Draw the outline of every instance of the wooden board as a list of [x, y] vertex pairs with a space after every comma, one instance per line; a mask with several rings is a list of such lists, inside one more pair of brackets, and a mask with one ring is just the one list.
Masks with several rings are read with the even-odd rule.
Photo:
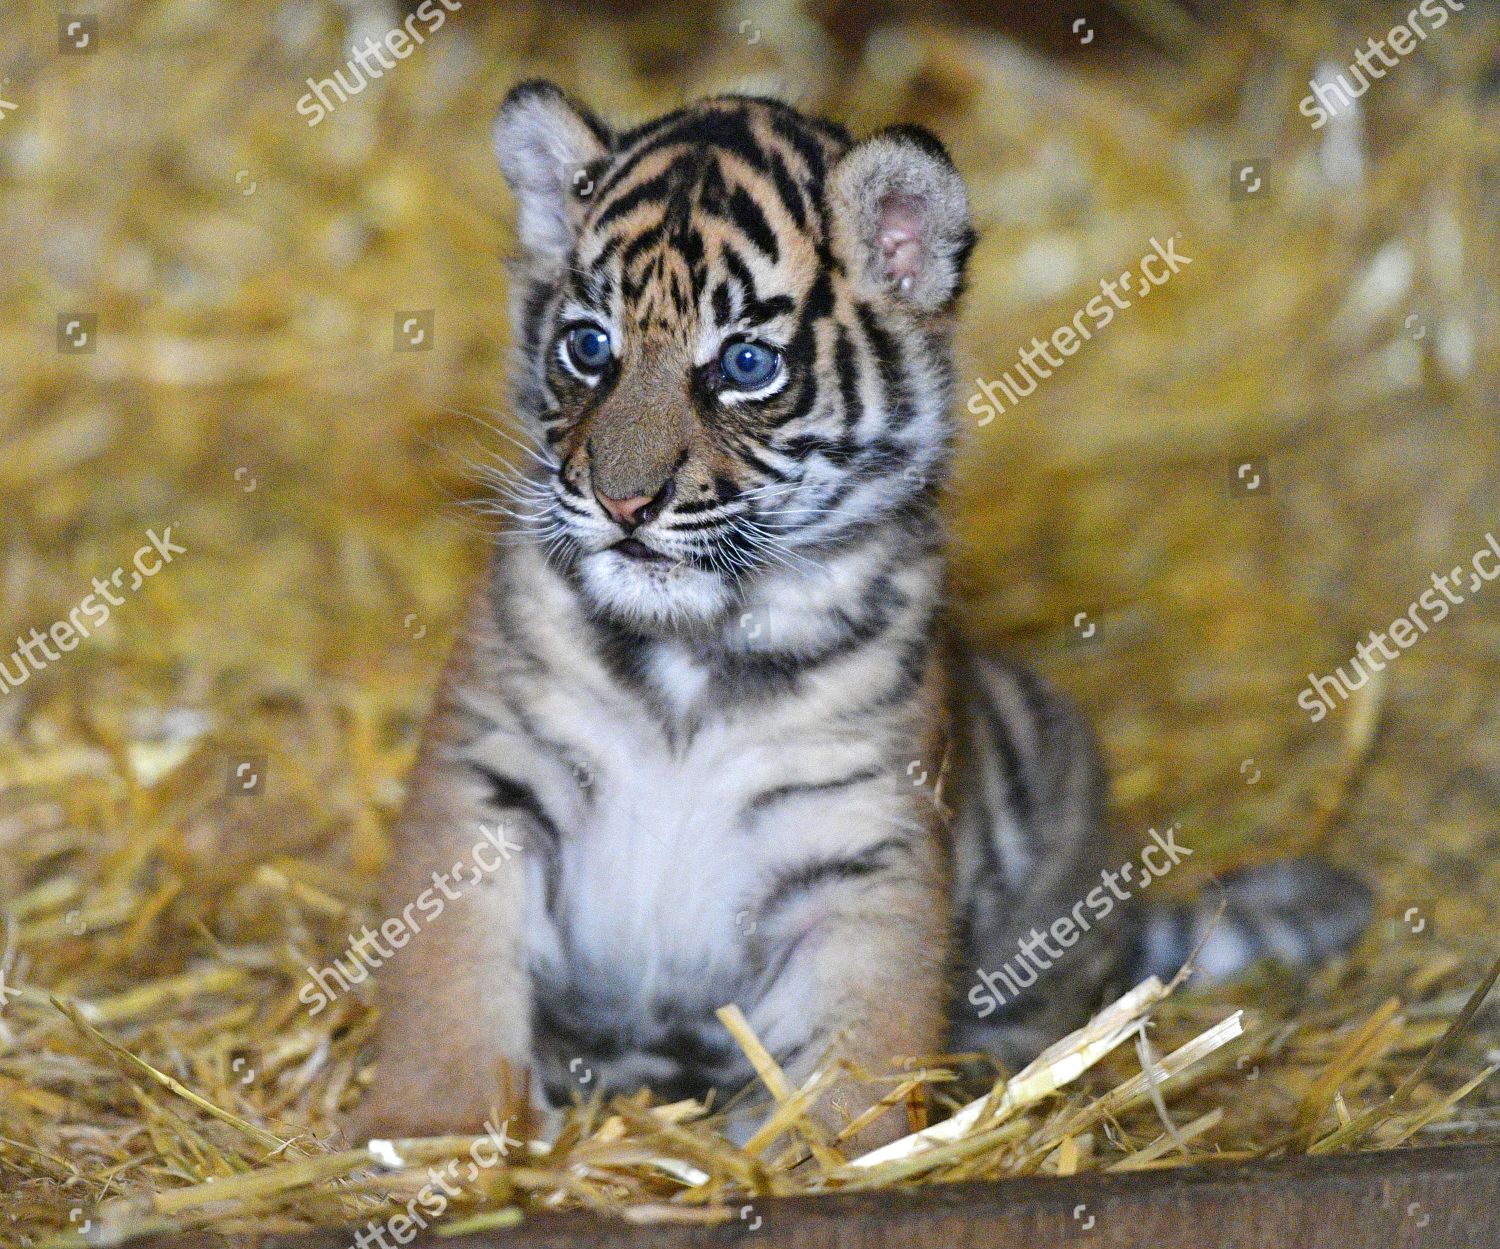
[[[737, 1210], [744, 1217], [718, 1227], [633, 1226], [584, 1214], [536, 1216], [514, 1230], [460, 1238], [418, 1237], [407, 1249], [672, 1249], [739, 1244], [749, 1249], [1190, 1249], [1500, 1249], [1500, 1145], [1433, 1148], [1124, 1174], [938, 1186], [901, 1193], [855, 1194], [751, 1202]], [[230, 1244], [261, 1249], [346, 1249], [354, 1244], [353, 1230], [292, 1237], [234, 1238]], [[197, 1235], [138, 1243], [150, 1249], [224, 1249], [226, 1237]], [[387, 1249], [398, 1243], [386, 1234]]]

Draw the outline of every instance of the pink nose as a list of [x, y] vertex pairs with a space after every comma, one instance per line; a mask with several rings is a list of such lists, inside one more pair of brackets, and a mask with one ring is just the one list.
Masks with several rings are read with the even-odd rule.
[[596, 498], [613, 519], [627, 529], [634, 529], [642, 522], [642, 514], [651, 503], [653, 498], [647, 496], [639, 496], [616, 500], [596, 491]]

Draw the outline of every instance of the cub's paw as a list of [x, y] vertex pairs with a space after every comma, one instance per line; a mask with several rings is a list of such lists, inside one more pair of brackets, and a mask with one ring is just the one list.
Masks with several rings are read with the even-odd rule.
[[395, 1140], [442, 1136], [484, 1136], [532, 1139], [537, 1125], [525, 1078], [497, 1081], [492, 1087], [478, 1082], [447, 1081], [439, 1084], [424, 1080], [418, 1083], [382, 1079], [378, 1069], [373, 1088], [361, 1102], [341, 1116], [339, 1124], [348, 1140], [357, 1146], [372, 1140]]

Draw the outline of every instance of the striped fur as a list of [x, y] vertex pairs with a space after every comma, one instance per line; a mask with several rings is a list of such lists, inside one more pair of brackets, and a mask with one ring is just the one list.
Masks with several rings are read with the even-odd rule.
[[[527, 470], [501, 492], [513, 525], [473, 603], [430, 722], [384, 884], [394, 915], [497, 820], [511, 824], [525, 851], [451, 904], [445, 916], [382, 970], [382, 1063], [362, 1126], [388, 1134], [476, 1127], [524, 1071], [546, 1105], [600, 1089], [730, 1097], [753, 1076], [713, 1012], [736, 1003], [794, 1082], [834, 1051], [875, 1070], [943, 1048], [951, 1012], [957, 1037], [1019, 1056], [1079, 1021], [1123, 949], [1103, 927], [1043, 989], [979, 1028], [953, 1008], [975, 967], [1066, 909], [1107, 861], [1100, 765], [1082, 721], [1030, 674], [989, 658], [947, 658], [941, 626], [942, 537], [935, 502], [951, 460], [952, 320], [972, 239], [963, 187], [940, 143], [921, 130], [900, 127], [856, 144], [842, 129], [771, 101], [717, 97], [618, 135], [547, 83], [513, 90], [495, 129], [500, 164], [518, 200], [514, 309], [517, 407], [532, 440]], [[745, 343], [777, 372], [751, 384], [730, 350]], [[888, 1113], [861, 1134], [867, 1144], [902, 1130], [903, 1116]], [[846, 1087], [833, 1102], [856, 1115], [859, 1094]]]
[[1118, 862], [1121, 854], [1106, 835], [1104, 773], [1090, 731], [1075, 709], [1027, 670], [994, 657], [970, 655], [961, 660], [956, 724], [960, 764], [953, 913], [957, 925], [960, 963], [950, 1010], [950, 1042], [956, 1051], [988, 1051], [1012, 1071], [1074, 1027], [1114, 973], [1134, 933], [1134, 911], [1120, 907], [1092, 928], [1032, 985], [993, 1014], [979, 1017], [969, 996], [981, 967], [992, 971], [1013, 958], [1032, 932], [1045, 932], [1100, 884], [1100, 872]]

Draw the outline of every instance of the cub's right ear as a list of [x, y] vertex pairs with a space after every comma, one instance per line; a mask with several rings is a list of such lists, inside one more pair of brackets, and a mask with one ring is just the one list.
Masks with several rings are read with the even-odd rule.
[[517, 85], [507, 95], [494, 125], [493, 142], [501, 170], [518, 201], [518, 232], [522, 248], [535, 258], [562, 263], [570, 248], [598, 172], [592, 167], [613, 148], [613, 134], [591, 112], [571, 101], [557, 85], [544, 80], [530, 80]]

